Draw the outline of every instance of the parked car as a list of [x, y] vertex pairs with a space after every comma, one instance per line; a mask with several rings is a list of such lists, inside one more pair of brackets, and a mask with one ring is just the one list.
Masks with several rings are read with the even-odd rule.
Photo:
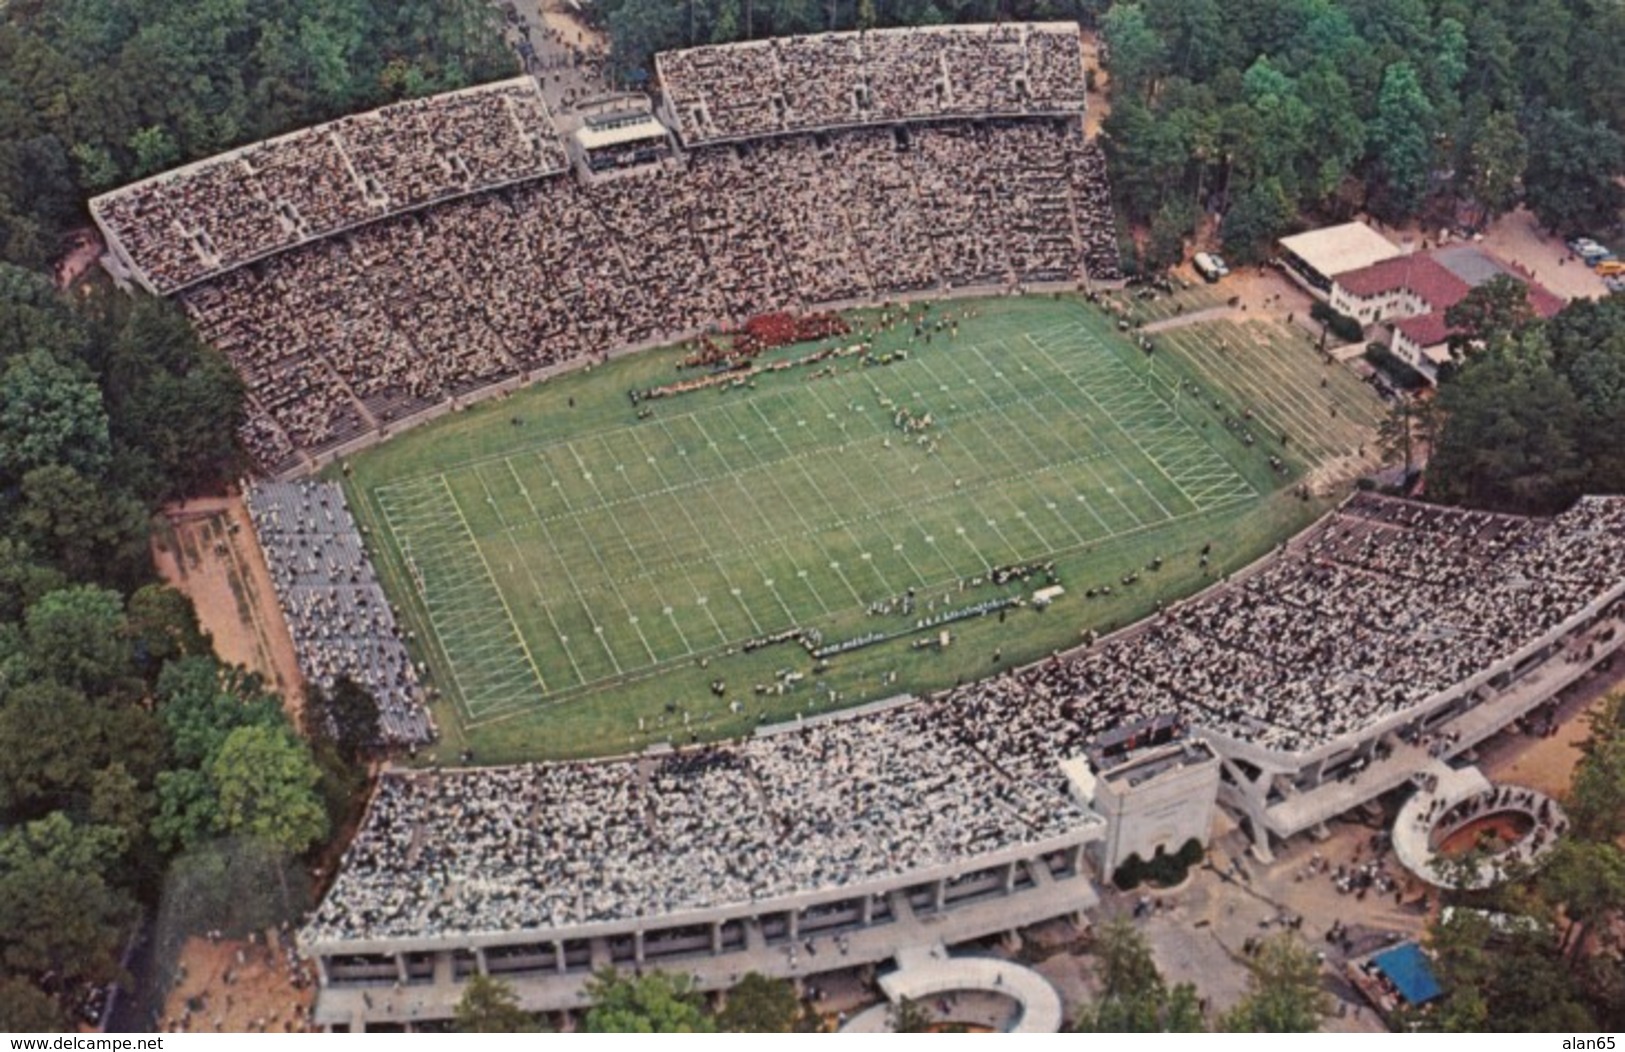
[[1229, 269], [1222, 257], [1215, 254], [1205, 253], [1197, 253], [1193, 258], [1193, 265], [1199, 274], [1209, 283], [1215, 283], [1230, 273]]

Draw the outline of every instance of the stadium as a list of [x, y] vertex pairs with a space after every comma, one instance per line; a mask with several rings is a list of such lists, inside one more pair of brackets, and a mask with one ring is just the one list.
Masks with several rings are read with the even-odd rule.
[[1119, 863], [1207, 838], [1216, 805], [1238, 817], [1259, 853], [1418, 778], [1428, 778], [1604, 660], [1624, 641], [1625, 500], [1589, 499], [1545, 521], [1429, 507], [1321, 486], [1357, 461], [1381, 410], [1360, 384], [1268, 325], [1193, 325], [1142, 336], [1155, 307], [1121, 290], [1102, 154], [1082, 129], [1085, 87], [1075, 24], [1021, 24], [838, 33], [662, 54], [660, 117], [627, 121], [672, 148], [633, 151], [625, 167], [588, 154], [639, 139], [566, 136], [528, 77], [390, 107], [238, 150], [96, 198], [91, 208], [126, 278], [178, 301], [245, 378], [251, 410], [243, 439], [267, 477], [248, 498], [307, 681], [350, 675], [377, 695], [391, 741], [428, 758], [385, 772], [339, 873], [299, 939], [321, 974], [318, 1021], [355, 1029], [449, 1018], [468, 975], [501, 975], [531, 1011], [581, 1008], [592, 971], [606, 965], [679, 969], [720, 990], [748, 971], [793, 978], [893, 960], [1088, 910]]

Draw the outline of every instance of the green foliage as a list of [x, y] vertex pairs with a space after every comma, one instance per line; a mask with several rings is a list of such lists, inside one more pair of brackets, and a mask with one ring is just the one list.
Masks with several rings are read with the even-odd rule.
[[208, 763], [207, 771], [218, 801], [220, 829], [227, 835], [245, 835], [267, 841], [289, 854], [300, 854], [327, 834], [327, 816], [315, 789], [321, 777], [306, 746], [283, 727], [245, 726], [234, 729]]
[[339, 676], [331, 690], [325, 690], [316, 685], [307, 686], [304, 714], [307, 735], [312, 741], [326, 740], [331, 742], [340, 758], [348, 765], [357, 766], [381, 741], [379, 709], [376, 700], [369, 691], [346, 676]]
[[1429, 466], [1430, 493], [1447, 502], [1511, 511], [1552, 512], [1569, 504], [1585, 484], [1576, 429], [1581, 419], [1580, 404], [1567, 378], [1554, 371], [1542, 332], [1537, 329], [1508, 344], [1498, 340], [1469, 358], [1440, 389], [1439, 408], [1445, 422]]
[[1616, 692], [1610, 695], [1585, 716], [1591, 732], [1581, 744], [1581, 760], [1576, 764], [1566, 805], [1576, 836], [1598, 842], [1613, 842], [1625, 833], [1625, 693]]
[[37, 676], [92, 693], [109, 689], [129, 673], [131, 656], [122, 601], [116, 592], [92, 586], [78, 585], [49, 593], [29, 607], [24, 621], [31, 666]]
[[1290, 932], [1282, 932], [1263, 941], [1248, 963], [1249, 973], [1248, 991], [1241, 1001], [1224, 1017], [1221, 1027], [1225, 1031], [1264, 1033], [1316, 1032], [1330, 1009], [1330, 997], [1321, 989], [1319, 966], [1310, 950]]
[[801, 1006], [789, 981], [769, 978], [753, 971], [748, 973], [728, 992], [725, 1007], [715, 1016], [718, 1031], [736, 1033], [793, 1033], [799, 1018]]
[[[118, 858], [118, 832], [95, 826], [77, 826], [59, 811], [37, 821], [13, 827], [0, 834], [0, 967], [9, 977], [28, 981], [38, 990], [58, 995], [72, 992], [77, 982], [108, 982], [119, 976], [118, 953], [123, 936], [136, 914], [134, 900], [111, 884], [106, 868]], [[30, 1011], [40, 1011], [40, 1001], [27, 1001]]]
[[1317, 300], [1311, 306], [1311, 318], [1322, 323], [1339, 339], [1346, 343], [1357, 342], [1363, 338], [1364, 331], [1359, 321], [1338, 311], [1325, 302]]
[[1573, 110], [1559, 109], [1544, 113], [1530, 132], [1529, 157], [1524, 176], [1527, 203], [1541, 223], [1552, 231], [1565, 234], [1584, 233], [1614, 225], [1625, 202], [1625, 192], [1615, 180], [1625, 167], [1625, 143], [1618, 128], [1612, 128], [1600, 121], [1587, 122]]
[[1271, 245], [1287, 228], [1296, 210], [1295, 204], [1283, 188], [1279, 179], [1269, 176], [1253, 184], [1241, 193], [1225, 216], [1222, 231], [1226, 250], [1236, 262], [1247, 263], [1255, 262], [1269, 255]]
[[710, 1033], [716, 1030], [715, 1023], [706, 1013], [688, 977], [655, 972], [636, 978], [622, 976], [611, 968], [596, 973], [587, 990], [592, 1006], [584, 1017], [583, 1030], [590, 1033]]
[[905, 997], [900, 999], [891, 1006], [888, 1019], [890, 1030], [894, 1033], [924, 1033], [929, 1031], [932, 1025], [930, 1013], [918, 1000]]
[[17, 484], [29, 471], [48, 465], [63, 464], [83, 473], [94, 474], [106, 465], [110, 454], [108, 423], [98, 388], [84, 372], [63, 363], [47, 350], [37, 349], [12, 357], [0, 374], [0, 484]]
[[1473, 348], [1479, 346], [1503, 345], [1522, 337], [1532, 326], [1536, 318], [1524, 284], [1509, 276], [1499, 275], [1474, 288], [1460, 301], [1446, 310], [1445, 319], [1452, 330], [1449, 341], [1452, 356], [1458, 360]]
[[1421, 1029], [1455, 1032], [1568, 1032], [1595, 1029], [1591, 1015], [1582, 1002], [1575, 977], [1563, 959], [1549, 925], [1539, 924], [1497, 935], [1484, 915], [1470, 910], [1456, 910], [1448, 922], [1436, 922], [1430, 930], [1429, 940], [1445, 997], [1417, 1023]]
[[[1370, 342], [1362, 356], [1371, 364], [1384, 372], [1395, 385], [1404, 391], [1413, 392], [1421, 391], [1429, 386], [1429, 382], [1423, 374], [1408, 362], [1393, 352], [1387, 345], [1380, 342]], [[1410, 463], [1407, 446], [1406, 463]], [[1402, 411], [1396, 403], [1395, 412]]]
[[155, 669], [174, 659], [210, 653], [210, 639], [201, 629], [194, 606], [189, 598], [177, 590], [163, 585], [147, 584], [136, 590], [130, 597], [126, 605], [128, 628], [137, 657], [144, 667]]
[[[1075, 1028], [1078, 1032], [1114, 1033], [1202, 1032], [1205, 1028], [1194, 986], [1187, 983], [1169, 989], [1153, 960], [1146, 940], [1128, 919], [1119, 917], [1103, 925], [1097, 932], [1092, 952], [1100, 996], [1097, 1001], [1079, 1007]], [[1201, 851], [1200, 844], [1193, 840], [1198, 856]], [[1182, 849], [1181, 858], [1189, 854]]]
[[475, 975], [468, 981], [456, 1007], [454, 1017], [457, 1030], [464, 1033], [530, 1033], [539, 1030], [536, 1021], [519, 1007], [517, 995], [510, 984], [484, 975]]

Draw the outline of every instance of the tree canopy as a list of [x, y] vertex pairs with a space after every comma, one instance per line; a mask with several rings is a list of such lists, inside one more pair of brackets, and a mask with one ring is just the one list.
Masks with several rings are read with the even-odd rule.
[[1186, 982], [1170, 988], [1157, 968], [1142, 933], [1128, 919], [1119, 917], [1098, 928], [1091, 954], [1099, 990], [1099, 998], [1078, 1008], [1075, 1027], [1078, 1032], [1122, 1033], [1200, 1032], [1206, 1029], [1194, 986]]
[[592, 1004], [584, 1019], [583, 1030], [590, 1033], [710, 1033], [717, 1029], [715, 1021], [706, 1012], [688, 977], [654, 971], [639, 977], [624, 977], [610, 968], [596, 973], [587, 990]]
[[[1250, 259], [1307, 215], [1336, 221], [1364, 208], [1397, 222], [1416, 219], [1438, 202], [1463, 201], [1482, 222], [1509, 210], [1523, 197], [1545, 227], [1566, 233], [1612, 227], [1619, 217], [1625, 110], [1617, 87], [1625, 73], [1621, 49], [1600, 44], [1625, 23], [1617, 5], [1543, 0], [1537, 13], [1506, 0], [1464, 5], [1453, 0], [1238, 0], [1221, 6], [1210, 0], [1134, 0], [1113, 4], [1100, 20], [1111, 81], [1112, 110], [1104, 125], [1115, 198], [1128, 222], [1151, 230], [1162, 244], [1193, 232], [1202, 211], [1220, 219], [1225, 250], [1239, 260]], [[1195, 211], [1169, 210], [1172, 201]]]

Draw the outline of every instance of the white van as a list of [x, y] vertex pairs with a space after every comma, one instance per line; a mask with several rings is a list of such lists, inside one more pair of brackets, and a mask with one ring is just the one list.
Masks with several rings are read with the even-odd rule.
[[1193, 265], [1202, 278], [1209, 283], [1215, 283], [1230, 273], [1229, 269], [1221, 256], [1205, 253], [1196, 253], [1193, 259]]

